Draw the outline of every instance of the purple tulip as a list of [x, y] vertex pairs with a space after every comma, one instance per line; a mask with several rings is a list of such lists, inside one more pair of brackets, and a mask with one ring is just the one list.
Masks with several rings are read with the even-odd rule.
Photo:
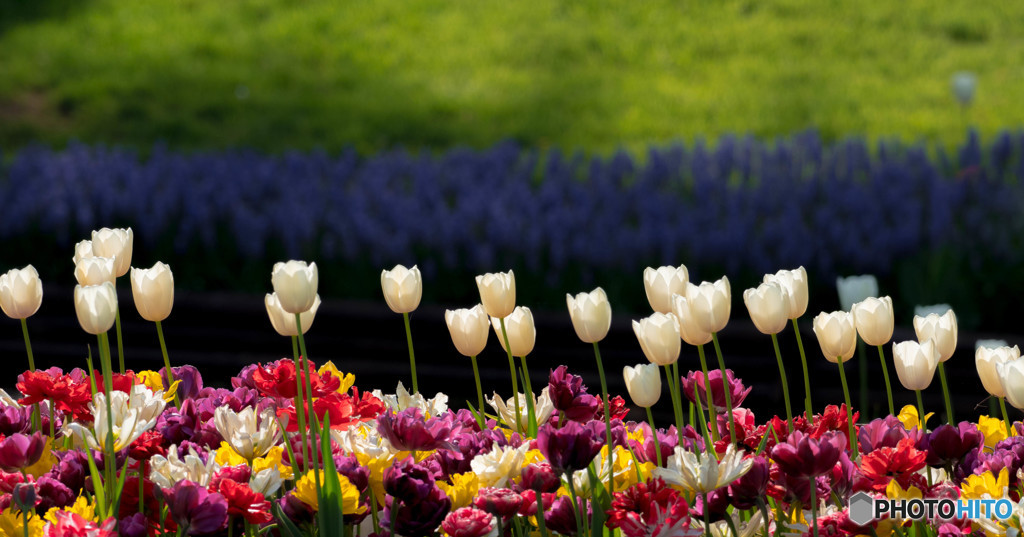
[[285, 516], [296, 525], [314, 522], [315, 512], [305, 503], [291, 494], [287, 494], [278, 501], [278, 502]]
[[[173, 380], [181, 380], [176, 391], [181, 401], [198, 397], [199, 393], [203, 388], [203, 382], [201, 374], [195, 366], [188, 365], [177, 367], [172, 367], [171, 369]], [[163, 381], [163, 390], [170, 389], [167, 380], [166, 367], [159, 370], [160, 377]]]
[[[692, 371], [682, 378], [684, 392], [690, 401], [707, 409], [707, 397], [703, 372]], [[727, 411], [727, 403], [723, 386], [721, 370], [710, 370], [708, 376], [713, 403], [717, 412], [721, 413]], [[731, 370], [727, 368], [726, 375], [733, 408], [741, 406], [746, 397], [750, 392], [752, 388], [745, 388], [741, 380], [735, 376]]]
[[550, 372], [549, 380], [549, 394], [556, 411], [565, 415], [566, 419], [583, 423], [593, 419], [601, 409], [601, 399], [587, 393], [587, 388], [583, 383], [582, 378], [568, 373], [568, 368], [563, 365]]
[[17, 433], [25, 433], [29, 431], [31, 424], [31, 418], [32, 406], [27, 406], [23, 407], [3, 406], [0, 410], [0, 435], [7, 436]]
[[204, 534], [216, 532], [226, 527], [228, 519], [228, 505], [224, 497], [218, 493], [211, 493], [204, 487], [190, 481], [185, 480], [177, 483], [171, 488], [163, 488], [161, 491], [172, 518], [179, 526], [186, 528], [186, 534]]
[[[544, 514], [544, 518], [548, 530], [567, 536], [575, 536], [578, 530], [576, 520], [576, 515], [573, 510], [573, 503], [570, 497], [566, 496], [558, 496]], [[589, 519], [591, 515], [591, 503], [583, 498], [577, 498], [576, 510], [584, 519]]]
[[730, 504], [730, 499], [726, 489], [718, 489], [707, 493], [707, 503], [704, 502], [704, 495], [697, 495], [693, 504], [690, 508], [690, 515], [696, 518], [703, 518], [705, 505], [708, 507], [708, 516], [710, 521], [714, 522], [722, 520], [727, 516], [727, 510]]
[[425, 496], [436, 486], [436, 482], [439, 476], [424, 465], [415, 463], [412, 457], [407, 457], [402, 460], [394, 462], [391, 467], [385, 469], [383, 475], [383, 483], [386, 493], [399, 499], [404, 503], [412, 503]]
[[8, 436], [0, 441], [0, 468], [7, 472], [18, 472], [36, 463], [44, 451], [46, 438], [40, 431], [30, 435], [16, 433]]
[[734, 506], [740, 509], [748, 509], [758, 505], [758, 500], [765, 497], [770, 476], [770, 464], [764, 455], [752, 458], [751, 470], [728, 486], [728, 494]]
[[119, 537], [146, 537], [148, 534], [148, 522], [144, 514], [140, 513], [135, 513], [119, 520], [118, 533]]
[[34, 483], [40, 499], [37, 505], [40, 512], [45, 512], [53, 507], [62, 508], [71, 505], [75, 500], [78, 494], [59, 480], [47, 475], [43, 475]]
[[[451, 501], [439, 488], [435, 486], [423, 496], [415, 499], [412, 504], [391, 496], [386, 497], [386, 507], [380, 521], [382, 527], [388, 529], [392, 535], [401, 535], [405, 537], [424, 537], [432, 535], [451, 509]], [[391, 528], [392, 511], [397, 501], [398, 505], [394, 515], [394, 528]]]
[[333, 456], [337, 472], [347, 477], [351, 484], [361, 491], [365, 491], [369, 484], [370, 472], [369, 468], [361, 465], [355, 456], [336, 455]]
[[396, 414], [389, 411], [377, 417], [377, 428], [379, 433], [390, 442], [392, 446], [401, 451], [426, 451], [451, 447], [449, 439], [453, 432], [457, 432], [458, 427], [455, 423], [451, 413], [425, 419], [422, 410], [416, 407], [412, 407], [401, 411]]
[[588, 466], [601, 449], [605, 436], [602, 432], [599, 436], [594, 428], [588, 428], [571, 421], [558, 430], [549, 424], [545, 424], [538, 430], [537, 441], [538, 448], [556, 471], [563, 473], [570, 473], [578, 469]]
[[927, 464], [933, 467], [941, 467], [951, 464], [957, 464], [970, 452], [980, 449], [984, 443], [984, 436], [975, 425], [964, 420], [956, 427], [946, 424], [938, 427], [928, 435], [927, 448]]
[[884, 418], [875, 419], [859, 428], [858, 433], [858, 443], [861, 454], [866, 454], [883, 447], [895, 448], [900, 440], [909, 437], [914, 439], [914, 444], [918, 444], [923, 434], [919, 429], [907, 430], [896, 416], [889, 415]]
[[533, 463], [527, 465], [522, 468], [520, 484], [523, 490], [530, 490], [539, 491], [542, 493], [551, 493], [557, 491], [561, 484], [559, 476], [554, 470], [549, 463], [542, 461], [541, 462]]
[[833, 431], [825, 434], [818, 440], [812, 438], [799, 431], [795, 431], [789, 434], [785, 442], [779, 443], [772, 449], [771, 457], [778, 465], [784, 474], [791, 476], [810, 477], [816, 477], [832, 470], [843, 450], [842, 443], [845, 437]]

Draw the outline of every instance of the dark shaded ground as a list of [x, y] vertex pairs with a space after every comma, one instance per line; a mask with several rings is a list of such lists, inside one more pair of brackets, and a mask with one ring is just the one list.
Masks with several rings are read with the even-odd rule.
[[[207, 386], [228, 386], [230, 377], [248, 364], [292, 356], [289, 339], [277, 335], [267, 318], [261, 296], [246, 295], [178, 293], [172, 315], [163, 323], [172, 365], [192, 364], [199, 368]], [[407, 349], [401, 316], [391, 312], [383, 302], [342, 302], [328, 298], [323, 302], [306, 342], [310, 357], [318, 363], [330, 358], [344, 372], [354, 372], [359, 389], [393, 391], [399, 379], [410, 386]], [[430, 394], [441, 390], [450, 396], [449, 404], [457, 408], [477, 399], [469, 360], [455, 352], [444, 322], [444, 308], [425, 305], [411, 315], [421, 391]], [[773, 413], [784, 414], [782, 392], [770, 338], [756, 331], [739, 304], [728, 327], [719, 335], [727, 364], [753, 389], [744, 405], [756, 412], [759, 423]], [[81, 330], [74, 311], [72, 289], [47, 286], [41, 311], [28, 322], [38, 367], [85, 367], [86, 346], [91, 344], [96, 354], [95, 338]], [[566, 311], [536, 312], [537, 347], [528, 359], [535, 390], [544, 387], [549, 369], [565, 363], [573, 373], [582, 375], [593, 394], [601, 391], [592, 348], [577, 339]], [[973, 352], [975, 339], [998, 337], [1017, 345], [1024, 343], [1021, 336], [960, 333], [960, 347], [947, 366], [956, 415], [963, 420], [988, 411], [985, 395], [975, 371]], [[128, 369], [158, 369], [162, 362], [154, 325], [138, 317], [126, 282], [120, 283], [125, 352]], [[623, 366], [646, 362], [626, 316], [615, 317], [610, 335], [600, 344], [611, 392], [628, 398], [621, 373]], [[839, 403], [843, 399], [837, 367], [822, 358], [808, 315], [800, 322], [809, 362], [815, 408], [820, 411], [826, 403]], [[507, 398], [511, 391], [507, 358], [492, 333], [487, 350], [478, 358], [486, 396], [496, 390]], [[0, 322], [0, 349], [9, 368], [0, 385], [12, 391], [16, 374], [28, 366], [18, 323], [4, 317]], [[787, 370], [794, 411], [802, 407], [803, 378], [795, 339], [791, 329], [779, 335]], [[878, 415], [886, 403], [877, 351], [868, 348], [870, 415]], [[891, 346], [886, 348], [897, 407], [913, 403], [913, 394], [901, 388], [891, 362]], [[926, 408], [942, 413], [942, 391], [937, 377], [924, 395]], [[656, 419], [664, 425], [672, 419], [668, 390], [655, 407]], [[680, 370], [700, 369], [696, 350], [684, 344]], [[858, 375], [855, 363], [846, 364], [855, 408], [857, 404]], [[896, 327], [895, 342], [913, 338], [910, 327]], [[642, 419], [642, 413], [635, 408], [629, 418]], [[706, 348], [709, 360], [715, 360], [711, 345]]]

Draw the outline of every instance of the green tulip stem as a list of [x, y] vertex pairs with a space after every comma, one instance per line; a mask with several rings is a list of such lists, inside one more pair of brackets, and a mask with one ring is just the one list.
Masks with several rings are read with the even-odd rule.
[[777, 358], [786, 410], [787, 420], [789, 424], [789, 431], [794, 431], [794, 423], [788, 389], [788, 383], [784, 366], [778, 341], [777, 335], [773, 333], [771, 336], [775, 353]]
[[[730, 436], [730, 444], [736, 445], [736, 437], [732, 403], [731, 392], [731, 388], [729, 384], [723, 357], [717, 337], [717, 333], [712, 333], [712, 339], [716, 353], [717, 360], [720, 367], [723, 390], [725, 395]], [[706, 387], [709, 394], [711, 393], [710, 384]]]
[[[716, 443], [719, 439], [717, 421], [717, 413], [713, 404], [713, 398], [710, 387], [710, 379], [703, 345], [697, 345], [701, 368], [704, 378], [704, 385], [708, 411], [708, 420], [709, 424], [708, 428], [712, 438]], [[694, 398], [699, 400], [699, 395], [695, 386], [694, 391]], [[703, 421], [703, 410], [698, 409]], [[714, 427], [709, 426], [712, 421], [714, 423]], [[682, 439], [679, 444], [682, 445]]]
[[650, 406], [645, 408], [653, 439], [656, 455], [656, 459], [658, 467], [662, 467], [662, 457], [658, 438], [652, 411]]
[[409, 354], [413, 393], [415, 394], [419, 393], [415, 357], [411, 332], [410, 322], [408, 313], [403, 313], [403, 316]]
[[303, 452], [303, 473], [308, 472], [309, 468], [309, 461], [306, 455], [307, 451], [307, 432], [305, 414], [305, 406], [303, 396], [303, 389], [301, 377], [301, 360], [299, 350], [297, 337], [291, 335], [296, 376], [296, 394], [294, 400], [298, 423], [298, 435], [300, 439]]
[[[165, 374], [168, 385], [168, 390], [170, 390], [173, 383], [173, 376], [163, 332], [161, 321], [155, 321], [156, 327], [165, 367]], [[181, 407], [180, 396], [176, 392], [174, 397], [176, 406]]]
[[805, 391], [805, 412], [809, 423], [813, 423], [813, 406], [812, 402], [808, 369], [807, 360], [797, 319], [792, 319], [795, 334], [801, 359], [803, 372]]
[[848, 435], [849, 439], [851, 455], [851, 459], [856, 459], [858, 453], [857, 444], [857, 438], [855, 432], [855, 426], [850, 396], [844, 368], [845, 364], [842, 357], [839, 357], [839, 361], [838, 366], [846, 404], [849, 431]]
[[537, 514], [536, 519], [538, 524], [538, 528], [542, 537], [549, 537], [544, 517], [544, 513], [545, 511], [543, 501], [543, 495], [540, 490], [536, 490]]
[[478, 396], [478, 411], [482, 417], [484, 410], [484, 399], [479, 371], [476, 356], [474, 355], [470, 357], [472, 364]]
[[[683, 439], [683, 431], [682, 408], [676, 389], [673, 386], [673, 380], [674, 374], [672, 365], [663, 365], [665, 373], [666, 381], [670, 394], [680, 445], [682, 445]], [[706, 434], [706, 430], [703, 432]]]
[[710, 524], [709, 518], [708, 497], [707, 493], [705, 491], [703, 494], [703, 503], [702, 507], [704, 528], [706, 537], [711, 537]]
[[104, 397], [108, 424], [104, 449], [106, 478], [104, 483], [104, 487], [110, 495], [106, 498], [113, 498], [113, 473], [116, 467], [114, 446], [113, 419], [111, 396], [113, 391], [112, 380], [112, 363], [110, 351], [110, 344], [106, 331], [97, 335], [100, 353], [103, 382]]
[[117, 343], [119, 362], [119, 370], [121, 374], [125, 374], [125, 365], [122, 338], [122, 331], [119, 310], [119, 306], [115, 311], [115, 322]]
[[887, 364], [883, 347], [883, 345], [877, 346], [878, 350], [884, 379], [886, 387], [888, 401], [889, 415], [896, 415], [894, 408], [891, 386], [889, 377]]
[[[304, 340], [300, 314], [295, 314], [296, 328], [302, 363], [301, 375], [298, 375], [304, 380], [305, 396], [305, 403], [308, 404], [309, 416], [309, 424], [311, 425], [316, 422], [316, 417], [313, 405], [313, 399], [309, 369], [310, 369], [310, 364]], [[319, 475], [319, 448], [315, 442], [310, 442], [310, 449], [313, 464], [312, 469], [314, 473], [314, 480], [318, 490], [320, 490]], [[323, 433], [317, 428], [314, 429], [318, 436]]]
[[923, 403], [922, 395], [920, 390], [915, 390], [916, 397], [918, 410], [918, 415], [919, 429], [922, 433], [927, 431], [925, 420], [924, 408]]
[[532, 389], [532, 385], [525, 355], [519, 357], [522, 366], [522, 370], [524, 385], [526, 407], [528, 423], [527, 426], [527, 433], [532, 437], [536, 437], [537, 427], [535, 408], [536, 400]]
[[604, 368], [598, 343], [594, 341], [593, 346], [596, 360], [598, 368], [604, 402], [604, 419], [606, 427], [606, 445], [608, 450], [609, 496], [614, 493], [614, 471], [613, 467], [614, 455], [614, 446], [612, 443], [612, 435], [610, 421], [610, 402]]
[[868, 408], [868, 383], [869, 385], [868, 363], [866, 347], [863, 341], [858, 336], [857, 341], [857, 348], [858, 358], [857, 362], [858, 374], [858, 408], [865, 413]]
[[521, 418], [519, 400], [518, 383], [516, 369], [507, 334], [504, 318], [500, 318], [499, 322], [507, 354], [510, 370], [513, 392], [513, 400], [515, 415], [515, 424], [506, 424], [510, 426], [517, 432], [522, 432], [520, 425]]
[[21, 322], [22, 330], [28, 357], [29, 367], [29, 371], [35, 371], [34, 358], [30, 340], [28, 331], [27, 326], [27, 321], [24, 317], [20, 320]]
[[948, 423], [953, 426], [955, 426], [955, 420], [947, 383], [944, 367], [944, 362], [938, 362], [938, 369], [943, 392], [944, 400]]
[[1006, 428], [1008, 438], [1013, 435], [1012, 425], [1009, 417], [1005, 403], [1005, 399], [1002, 397], [998, 398], [1002, 414]]

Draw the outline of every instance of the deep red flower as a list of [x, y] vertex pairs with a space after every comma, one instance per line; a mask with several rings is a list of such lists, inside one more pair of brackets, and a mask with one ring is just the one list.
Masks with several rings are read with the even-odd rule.
[[[139, 479], [136, 475], [132, 475], [126, 478], [119, 506], [118, 518], [121, 519], [130, 516], [134, 513], [139, 512], [139, 496], [140, 492]], [[158, 522], [160, 513], [160, 505], [155, 493], [156, 493], [155, 483], [144, 478], [141, 491], [143, 498], [143, 502], [145, 513], [151, 521]]]
[[27, 371], [20, 376], [16, 386], [19, 391], [25, 396], [19, 400], [19, 404], [27, 406], [46, 401], [53, 401], [57, 409], [72, 414], [76, 420], [89, 415], [87, 405], [92, 401], [91, 390], [86, 382], [77, 382], [69, 375], [63, 374], [59, 369], [53, 368], [48, 370]]
[[253, 491], [247, 483], [239, 483], [230, 479], [224, 479], [219, 482], [217, 491], [224, 497], [228, 504], [228, 516], [241, 516], [251, 524], [263, 524], [268, 523], [274, 518], [270, 513], [271, 506], [262, 493]]
[[927, 452], [916, 449], [912, 438], [905, 438], [899, 442], [895, 448], [883, 447], [864, 455], [860, 461], [860, 474], [870, 482], [870, 488], [876, 491], [884, 492], [890, 481], [895, 478], [904, 490], [914, 483], [915, 472], [924, 467], [927, 456]]
[[116, 521], [112, 516], [102, 523], [93, 522], [77, 514], [63, 511], [56, 511], [56, 523], [50, 525], [47, 531], [47, 537], [115, 537], [119, 534], [115, 528]]
[[521, 506], [523, 499], [521, 495], [507, 488], [483, 487], [473, 501], [473, 505], [478, 509], [499, 517], [506, 522], [517, 513]]
[[[294, 361], [287, 359], [282, 359], [272, 363], [264, 365], [260, 364], [253, 373], [253, 381], [259, 391], [266, 396], [293, 399], [298, 393], [296, 382], [296, 370]], [[322, 376], [317, 373], [313, 362], [308, 362], [308, 374], [311, 392], [314, 397], [322, 397], [337, 390], [340, 386], [340, 380], [329, 372]]]
[[[626, 405], [625, 400], [620, 396], [613, 396], [609, 398], [610, 420], [623, 420], [629, 414], [629, 409]], [[598, 398], [600, 403], [598, 412], [593, 419], [597, 421], [604, 421], [604, 401]]]
[[641, 482], [615, 494], [610, 508], [607, 512], [608, 518], [606, 526], [619, 529], [628, 537], [637, 537], [651, 535], [654, 528], [661, 527], [673, 527], [688, 517], [689, 507], [685, 499], [675, 490], [668, 487], [662, 479], [657, 478], [649, 482]]
[[470, 507], [464, 507], [453, 511], [444, 519], [441, 526], [445, 533], [452, 537], [483, 537], [495, 530], [496, 522], [495, 517], [484, 511]]
[[153, 455], [166, 455], [165, 439], [159, 431], [155, 430], [149, 430], [144, 433], [129, 446], [129, 453], [132, 458], [139, 461], [148, 461]]
[[[849, 432], [849, 423], [846, 405], [844, 403], [839, 406], [831, 405], [827, 406], [824, 412], [815, 418], [813, 425], [808, 428], [807, 433], [811, 438], [817, 439], [821, 438], [824, 434], [830, 431], [836, 431], [848, 436]], [[853, 419], [855, 423], [859, 416], [859, 412], [853, 412]], [[855, 424], [855, 434], [857, 429]], [[849, 442], [847, 438], [847, 446]]]
[[[133, 385], [138, 384], [138, 382], [133, 371], [129, 370], [124, 374], [116, 373], [112, 373], [111, 378], [111, 384], [112, 390], [119, 391], [126, 393], [130, 393]], [[104, 377], [97, 369], [94, 374], [97, 390], [102, 392], [104, 389]], [[82, 382], [91, 395], [91, 388], [89, 379], [87, 376]]]
[[[312, 405], [321, 423], [329, 414], [331, 429], [346, 430], [353, 425], [375, 419], [386, 409], [385, 403], [368, 392], [363, 392], [361, 397], [357, 388], [352, 387], [352, 395], [347, 393], [343, 394], [334, 391], [316, 399]], [[287, 416], [287, 432], [298, 432], [298, 424], [296, 410], [293, 404], [286, 407], [279, 408], [278, 415], [283, 418]], [[308, 411], [308, 405], [303, 404], [304, 408]]]

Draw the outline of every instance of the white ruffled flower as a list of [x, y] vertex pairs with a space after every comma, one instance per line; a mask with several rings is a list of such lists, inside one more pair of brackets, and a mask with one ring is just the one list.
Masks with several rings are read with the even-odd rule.
[[214, 456], [210, 455], [205, 464], [193, 446], [189, 446], [189, 453], [183, 457], [179, 456], [177, 446], [173, 445], [169, 448], [166, 456], [154, 455], [150, 460], [150, 473], [149, 478], [157, 485], [163, 488], [169, 488], [179, 481], [188, 480], [205, 487], [209, 485], [212, 475], [221, 468], [216, 462]]
[[267, 407], [257, 416], [254, 408], [248, 406], [238, 413], [227, 407], [221, 406], [216, 409], [214, 423], [219, 433], [236, 453], [250, 461], [255, 458], [264, 456], [281, 438], [281, 432], [278, 427], [273, 409]]
[[[505, 400], [495, 392], [492, 398], [487, 401], [496, 411], [506, 426], [516, 430], [526, 430], [529, 424], [529, 419], [526, 395], [522, 393], [518, 394], [520, 414], [517, 421], [515, 414], [515, 401], [511, 398]], [[544, 424], [554, 412], [553, 404], [548, 393], [548, 387], [544, 387], [539, 397], [534, 396], [533, 402], [535, 411], [535, 415], [538, 426]]]
[[679, 486], [692, 493], [707, 493], [729, 485], [749, 471], [752, 465], [752, 459], [744, 458], [743, 453], [736, 451], [735, 446], [730, 445], [719, 461], [705, 454], [701, 456], [678, 445], [672, 455], [668, 457], [665, 468], [655, 468], [654, 475], [663, 479], [669, 484]]
[[524, 444], [518, 448], [509, 446], [503, 447], [496, 447], [486, 454], [477, 455], [470, 463], [472, 471], [477, 475], [481, 487], [505, 487], [510, 481], [519, 477], [529, 445]]
[[131, 394], [113, 390], [110, 397], [111, 414], [108, 418], [105, 394], [101, 392], [96, 394], [88, 407], [95, 420], [91, 429], [73, 422], [69, 426], [77, 438], [90, 448], [104, 450], [106, 446], [108, 431], [113, 428], [114, 451], [119, 451], [127, 447], [144, 433], [152, 428], [166, 405], [162, 390], [154, 392], [144, 385], [132, 385]]
[[346, 431], [331, 430], [331, 437], [345, 453], [352, 454], [360, 453], [375, 459], [392, 456], [398, 452], [386, 439], [380, 435], [376, 426], [376, 421], [370, 421], [351, 426]]
[[401, 380], [397, 386], [395, 394], [384, 394], [379, 390], [373, 390], [372, 395], [382, 401], [387, 406], [389, 410], [396, 412], [412, 407], [420, 408], [426, 416], [437, 416], [448, 411], [448, 397], [446, 394], [439, 392], [431, 399], [426, 399], [419, 393], [411, 394], [406, 390]]

